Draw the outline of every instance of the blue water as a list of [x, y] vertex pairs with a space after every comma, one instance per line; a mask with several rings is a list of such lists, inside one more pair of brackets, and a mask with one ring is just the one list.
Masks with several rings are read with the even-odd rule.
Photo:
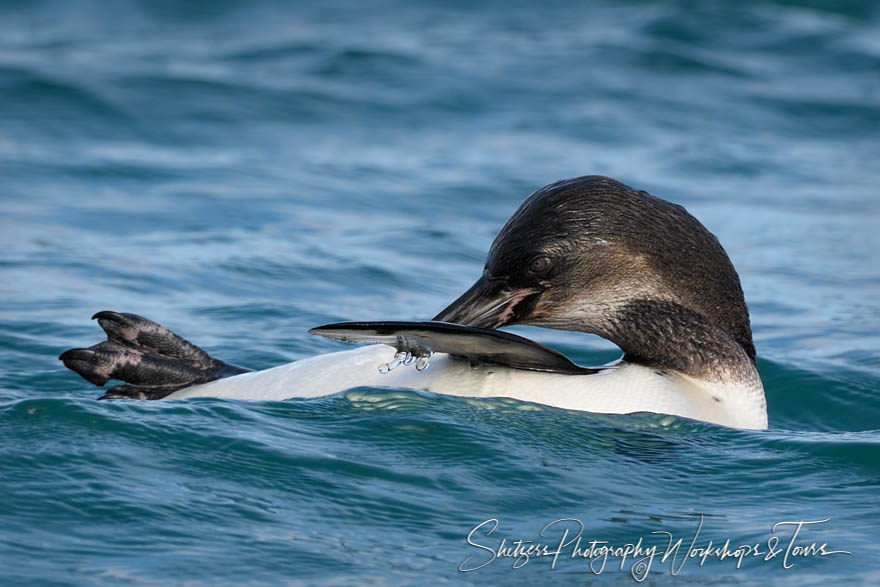
[[[821, 543], [853, 554], [801, 557], [787, 570], [780, 559], [690, 560], [673, 578], [670, 562], [654, 562], [648, 578], [655, 583], [880, 583], [880, 223], [880, 5], [870, 1], [661, 1], [433, 3], [131, 2], [3, 2], [0, 6], [0, 581], [3, 585], [237, 583], [423, 584], [427, 582], [580, 583], [593, 579], [585, 560], [534, 558], [517, 570], [507, 558], [466, 574], [458, 566], [487, 560], [487, 551], [465, 543], [468, 532], [486, 519], [499, 519], [497, 531], [476, 541], [494, 548], [501, 538], [539, 540], [542, 526], [563, 517], [581, 520], [586, 539], [663, 544], [661, 530], [689, 542], [704, 515], [698, 541], [765, 544], [775, 522], [831, 520], [805, 529], [797, 544]], [[769, 409], [770, 431], [741, 431], [657, 415], [603, 416], [545, 408], [504, 400], [473, 401], [406, 391], [361, 388], [325, 398], [271, 403], [206, 400], [178, 402], [96, 402], [100, 391], [61, 366], [58, 353], [102, 338], [90, 315], [106, 308], [140, 313], [169, 326], [226, 361], [259, 369], [344, 347], [306, 334], [308, 327], [337, 320], [429, 319], [476, 279], [494, 234], [526, 195], [550, 181], [589, 173], [609, 175], [685, 206], [719, 237], [739, 271], [750, 310]], [[587, 365], [615, 358], [614, 346], [589, 335], [517, 328]], [[631, 585], [630, 565], [613, 558], [599, 578]], [[777, 529], [784, 545], [792, 531]]]

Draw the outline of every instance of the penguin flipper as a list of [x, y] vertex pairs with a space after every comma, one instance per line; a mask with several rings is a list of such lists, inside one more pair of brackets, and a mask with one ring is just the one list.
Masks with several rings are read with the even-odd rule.
[[399, 352], [422, 355], [432, 352], [444, 353], [465, 358], [473, 362], [491, 364], [518, 369], [580, 375], [597, 373], [596, 369], [580, 367], [559, 352], [529, 339], [508, 332], [443, 322], [427, 321], [423, 322], [354, 322], [330, 324], [311, 329], [309, 333], [347, 342], [363, 342], [380, 343], [395, 347]]

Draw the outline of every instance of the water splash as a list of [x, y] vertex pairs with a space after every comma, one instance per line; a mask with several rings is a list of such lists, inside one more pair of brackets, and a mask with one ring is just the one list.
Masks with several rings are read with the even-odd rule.
[[409, 352], [397, 352], [394, 356], [392, 360], [387, 363], [379, 365], [378, 370], [382, 375], [387, 374], [401, 365], [408, 366], [414, 363], [417, 371], [425, 371], [430, 365], [430, 359], [433, 355], [432, 351], [416, 354]]
[[395, 369], [402, 364], [403, 364], [406, 358], [409, 353], [397, 352], [393, 357], [392, 361], [382, 364], [378, 367], [379, 373], [384, 375], [390, 372]]
[[430, 360], [433, 355], [433, 352], [429, 352], [426, 354], [420, 355], [415, 363], [415, 367], [417, 371], [423, 371], [427, 369], [430, 365]]

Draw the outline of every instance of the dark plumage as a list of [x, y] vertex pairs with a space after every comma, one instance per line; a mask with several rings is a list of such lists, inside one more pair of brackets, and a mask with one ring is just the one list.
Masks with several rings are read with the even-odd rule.
[[[732, 369], [741, 354], [754, 364], [755, 354], [748, 313], [738, 275], [716, 237], [682, 207], [603, 176], [586, 176], [550, 184], [529, 196], [500, 231], [489, 250], [483, 277], [467, 292], [434, 318], [489, 327], [518, 323], [595, 333], [614, 342], [623, 349], [629, 360], [677, 370], [696, 376], [718, 375]], [[490, 305], [500, 308], [504, 313], [486, 311]]]

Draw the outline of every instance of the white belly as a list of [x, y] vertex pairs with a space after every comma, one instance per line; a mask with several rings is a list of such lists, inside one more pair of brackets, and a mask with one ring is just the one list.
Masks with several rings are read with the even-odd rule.
[[379, 373], [378, 366], [392, 360], [395, 350], [385, 345], [370, 345], [352, 350], [322, 355], [261, 371], [247, 373], [184, 389], [172, 394], [168, 398], [211, 397], [264, 400], [277, 400], [323, 396], [360, 386], [409, 388], [450, 395], [473, 397], [506, 397], [568, 409], [592, 412], [621, 414], [645, 411], [681, 416], [739, 428], [767, 428], [767, 419], [763, 388], [753, 386], [710, 386], [682, 375], [658, 375], [653, 369], [625, 362], [593, 375], [568, 375], [520, 370], [494, 366], [472, 366], [466, 361], [439, 354], [432, 357], [429, 369], [419, 372], [412, 366], [400, 366], [386, 374]]

